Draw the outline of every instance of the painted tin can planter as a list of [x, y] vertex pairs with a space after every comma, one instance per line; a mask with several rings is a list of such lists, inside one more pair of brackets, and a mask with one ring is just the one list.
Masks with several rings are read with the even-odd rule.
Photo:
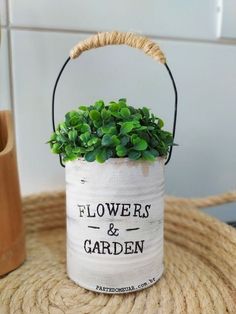
[[[109, 159], [103, 165], [96, 162], [90, 163], [81, 159], [66, 163], [67, 221], [67, 268], [69, 277], [79, 285], [93, 291], [104, 293], [125, 293], [140, 290], [154, 284], [161, 276], [163, 272], [163, 243], [164, 167], [170, 160], [172, 152], [172, 146], [166, 159], [158, 159], [153, 163], [142, 161], [132, 161], [126, 158]], [[176, 85], [171, 71], [168, 65], [164, 54], [158, 44], [145, 37], [131, 33], [112, 31], [96, 34], [78, 43], [70, 52], [59, 72], [53, 89], [52, 100], [52, 126], [55, 133], [55, 97], [58, 83], [67, 64], [89, 50], [111, 45], [124, 45], [141, 50], [148, 56], [161, 63], [166, 69], [171, 81], [175, 98], [174, 103], [173, 140], [175, 136], [178, 96]], [[64, 167], [63, 156], [59, 155], [60, 164]]]
[[94, 162], [90, 163], [82, 159], [66, 163], [67, 228], [67, 269], [69, 277], [80, 286], [97, 292], [108, 293], [125, 293], [140, 290], [154, 284], [161, 276], [163, 272], [163, 218], [164, 196], [164, 159], [159, 159], [152, 163], [141, 161], [132, 161], [127, 158], [112, 158], [101, 164]]

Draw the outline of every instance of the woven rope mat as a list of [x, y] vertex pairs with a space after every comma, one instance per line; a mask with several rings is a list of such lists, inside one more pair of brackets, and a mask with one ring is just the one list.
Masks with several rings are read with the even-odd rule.
[[0, 280], [0, 314], [11, 313], [33, 313], [71, 314], [89, 313], [118, 314], [131, 313], [136, 314], [167, 313], [204, 313], [211, 314], [236, 313], [236, 230], [201, 212], [199, 208], [236, 201], [236, 193], [230, 193], [219, 196], [194, 200], [171, 198], [167, 198], [165, 216], [165, 273], [158, 283], [147, 289], [125, 295], [112, 295], [100, 294], [88, 291], [76, 285], [66, 277], [65, 242], [65, 199], [63, 192], [51, 194], [43, 194], [25, 198], [23, 202], [27, 236], [27, 248], [28, 256], [27, 260], [23, 265]]

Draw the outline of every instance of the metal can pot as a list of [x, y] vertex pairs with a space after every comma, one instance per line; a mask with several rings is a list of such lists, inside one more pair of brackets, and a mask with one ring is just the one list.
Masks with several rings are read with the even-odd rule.
[[87, 289], [103, 293], [124, 293], [136, 291], [151, 286], [160, 278], [163, 272], [163, 220], [164, 198], [164, 159], [158, 158], [155, 162], [139, 161], [133, 161], [126, 158], [112, 158], [101, 164], [94, 162], [90, 163], [82, 159], [66, 163], [66, 187], [67, 209], [67, 267], [68, 275], [74, 282]]

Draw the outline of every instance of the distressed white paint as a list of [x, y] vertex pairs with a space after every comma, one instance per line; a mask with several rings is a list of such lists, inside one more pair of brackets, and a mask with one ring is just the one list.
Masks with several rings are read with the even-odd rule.
[[[162, 274], [163, 270], [163, 213], [164, 181], [164, 160], [160, 159], [153, 163], [138, 161], [132, 161], [126, 158], [110, 159], [103, 164], [95, 162], [90, 163], [83, 160], [77, 160], [66, 164], [67, 221], [67, 268], [69, 277], [82, 287], [99, 292], [112, 293], [123, 293], [145, 288], [156, 282]], [[96, 242], [109, 244], [111, 248], [102, 250], [100, 245], [100, 252], [97, 248], [93, 254], [89, 252], [92, 245], [85, 240], [90, 240], [92, 244]], [[125, 249], [124, 241], [141, 241], [144, 240], [142, 250], [131, 243], [127, 244], [129, 249]], [[112, 203], [119, 204], [117, 214], [110, 215], [107, 206], [112, 206]], [[118, 236], [108, 234], [112, 223], [117, 230]], [[87, 207], [77, 205], [89, 205], [90, 215], [97, 215], [94, 217], [87, 217], [88, 212]], [[140, 207], [134, 204], [139, 204], [143, 207], [139, 212], [134, 210]], [[112, 242], [117, 242], [123, 245], [123, 251], [121, 252], [121, 246]], [[122, 204], [131, 204], [123, 206], [128, 210], [122, 211]], [[116, 252], [121, 254], [114, 255], [114, 245], [117, 249]], [[140, 228], [131, 232], [125, 229]], [[99, 227], [99, 229], [94, 229], [87, 226]], [[143, 215], [148, 217], [138, 217]]]

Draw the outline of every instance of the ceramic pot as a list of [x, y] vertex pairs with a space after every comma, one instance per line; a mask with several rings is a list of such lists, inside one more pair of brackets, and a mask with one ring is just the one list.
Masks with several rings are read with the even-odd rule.
[[152, 163], [145, 161], [132, 161], [127, 158], [111, 158], [103, 164], [95, 162], [90, 163], [81, 159], [66, 163], [66, 187], [67, 209], [67, 267], [68, 275], [74, 282], [87, 289], [103, 293], [125, 293], [140, 290], [154, 284], [161, 276], [163, 272], [163, 218], [164, 196], [164, 164], [165, 160], [161, 158]]

